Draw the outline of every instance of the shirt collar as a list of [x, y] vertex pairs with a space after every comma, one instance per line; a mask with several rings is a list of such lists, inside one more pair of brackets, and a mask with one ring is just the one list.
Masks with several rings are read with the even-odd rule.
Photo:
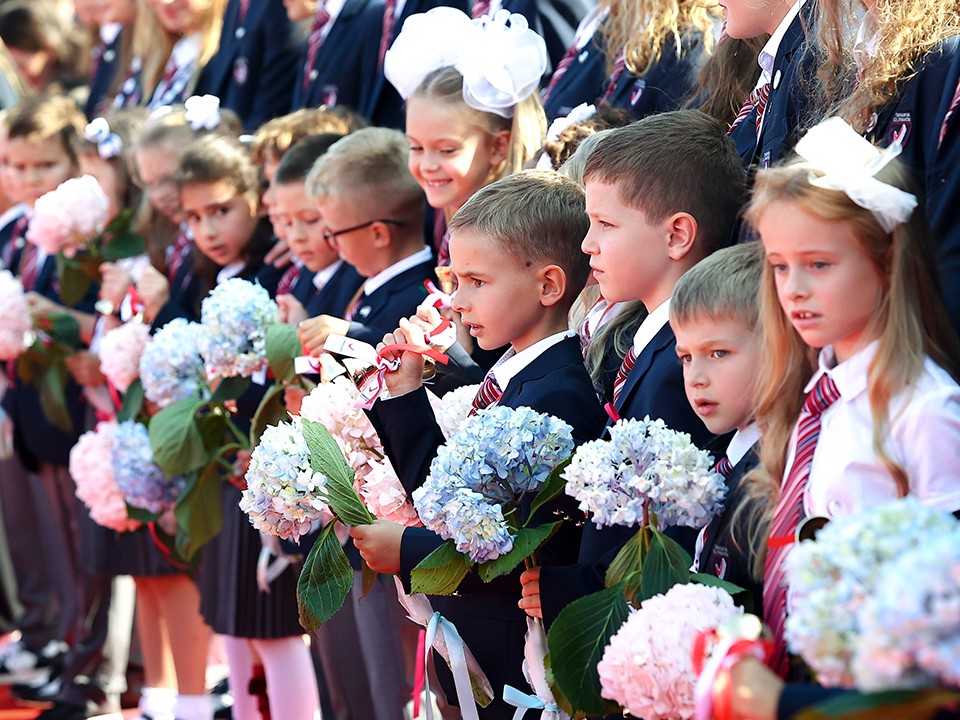
[[199, 32], [183, 37], [176, 42], [171, 52], [171, 56], [179, 70], [191, 65], [199, 59], [201, 50], [201, 35]]
[[759, 425], [755, 422], [751, 422], [749, 425], [737, 431], [731, 439], [725, 454], [731, 465], [736, 466], [750, 450], [761, 439], [761, 433]]
[[221, 284], [227, 280], [237, 276], [244, 270], [246, 263], [243, 261], [237, 261], [224, 266], [217, 274], [216, 279], [217, 285]]
[[638, 356], [648, 344], [667, 323], [669, 319], [669, 299], [668, 299], [652, 310], [642, 322], [635, 333], [634, 340], [634, 347]]
[[123, 27], [121, 23], [108, 23], [100, 26], [99, 34], [101, 42], [105, 45], [109, 45], [113, 43], [120, 33]]
[[317, 290], [322, 289], [337, 271], [343, 263], [343, 259], [338, 259], [333, 263], [315, 273], [312, 279], [313, 284]]
[[494, 367], [492, 371], [501, 390], [505, 390], [511, 380], [540, 356], [555, 345], [568, 338], [576, 336], [575, 332], [571, 330], [556, 333], [535, 343], [529, 347], [521, 351]]
[[762, 49], [758, 57], [758, 63], [762, 71], [760, 80], [763, 84], [772, 82], [774, 64], [781, 43], [787, 31], [799, 12], [805, 0], [799, 0], [790, 7], [778, 26]]
[[389, 281], [407, 270], [432, 259], [432, 253], [429, 247], [425, 245], [422, 249], [414, 254], [400, 260], [379, 273], [367, 279], [364, 284], [364, 295], [369, 296], [379, 289]]
[[841, 396], [845, 399], [851, 400], [866, 390], [869, 369], [878, 348], [879, 341], [874, 341], [845, 361], [838, 364], [833, 346], [828, 346], [821, 349], [818, 358], [818, 368], [806, 386], [805, 392], [810, 393], [816, 385], [822, 375], [828, 374], [836, 384]]
[[0, 228], [4, 228], [17, 220], [21, 217], [27, 214], [30, 209], [28, 205], [24, 203], [18, 203], [8, 209], [0, 215]]
[[330, 19], [327, 24], [328, 27], [332, 25], [344, 7], [345, 0], [327, 0], [324, 6], [329, 15]]

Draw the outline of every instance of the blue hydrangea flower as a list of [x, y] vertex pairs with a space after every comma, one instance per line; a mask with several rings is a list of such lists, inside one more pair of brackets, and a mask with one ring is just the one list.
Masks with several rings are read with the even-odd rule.
[[129, 505], [155, 513], [161, 513], [173, 507], [185, 484], [185, 478], [178, 476], [169, 479], [154, 461], [147, 428], [142, 424], [132, 421], [125, 421], [116, 427], [111, 455], [115, 482], [125, 500]]
[[201, 307], [201, 321], [203, 332], [200, 338], [199, 349], [204, 359], [208, 377], [227, 377], [240, 376], [247, 377], [267, 367], [265, 340], [267, 326], [279, 322], [278, 307], [263, 287], [239, 278], [232, 278], [217, 286], [203, 301]]
[[201, 326], [178, 317], [162, 327], [146, 345], [139, 366], [141, 380], [146, 398], [162, 408], [189, 397], [208, 398], [209, 394], [205, 378], [203, 358], [199, 355], [198, 340], [202, 332]]

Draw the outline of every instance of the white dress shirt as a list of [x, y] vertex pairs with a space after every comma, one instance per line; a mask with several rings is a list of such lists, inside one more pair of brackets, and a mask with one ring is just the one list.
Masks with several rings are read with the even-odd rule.
[[642, 322], [635, 333], [633, 346], [637, 357], [663, 328], [669, 320], [669, 299], [652, 310]]

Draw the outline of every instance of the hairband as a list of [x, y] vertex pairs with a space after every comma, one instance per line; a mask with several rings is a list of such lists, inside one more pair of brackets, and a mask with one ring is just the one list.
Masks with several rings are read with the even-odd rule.
[[843, 192], [857, 205], [871, 212], [887, 233], [910, 218], [918, 203], [916, 196], [878, 179], [874, 176], [902, 153], [902, 146], [898, 139], [882, 151], [860, 135], [840, 117], [832, 117], [810, 129], [796, 145], [796, 153], [804, 160], [792, 166], [810, 169], [809, 182], [816, 187]]
[[431, 72], [444, 67], [453, 67], [463, 76], [463, 99], [468, 106], [480, 111], [493, 113], [508, 119], [513, 116], [514, 107], [535, 92], [548, 64], [545, 41], [531, 29], [523, 16], [501, 9], [493, 15], [472, 20], [464, 12], [448, 7], [437, 7], [425, 13], [414, 15], [406, 20], [398, 37], [386, 54], [384, 62], [384, 74], [406, 101]]
[[112, 132], [107, 120], [102, 117], [98, 117], [86, 125], [84, 132], [85, 139], [97, 145], [98, 154], [102, 160], [110, 160], [119, 156], [123, 149], [123, 142], [120, 136]]

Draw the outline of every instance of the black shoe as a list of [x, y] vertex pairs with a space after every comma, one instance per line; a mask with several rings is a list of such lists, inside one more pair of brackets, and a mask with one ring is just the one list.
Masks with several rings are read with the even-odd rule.
[[36, 704], [44, 706], [55, 703], [61, 688], [61, 683], [59, 675], [49, 680], [40, 680], [28, 683], [14, 684], [11, 688], [12, 694], [20, 701], [31, 704]]
[[49, 677], [52, 668], [59, 667], [68, 648], [64, 643], [57, 641], [52, 641], [43, 648], [38, 650], [27, 648], [20, 640], [8, 645], [0, 655], [0, 684], [7, 684], [33, 682], [39, 679], [45, 682]]
[[232, 707], [234, 701], [229, 686], [228, 679], [224, 679], [212, 688], [210, 692], [212, 705], [214, 712], [213, 717], [218, 720], [231, 720], [232, 716]]
[[59, 701], [50, 708], [37, 716], [37, 720], [85, 720], [91, 716], [85, 707]]

